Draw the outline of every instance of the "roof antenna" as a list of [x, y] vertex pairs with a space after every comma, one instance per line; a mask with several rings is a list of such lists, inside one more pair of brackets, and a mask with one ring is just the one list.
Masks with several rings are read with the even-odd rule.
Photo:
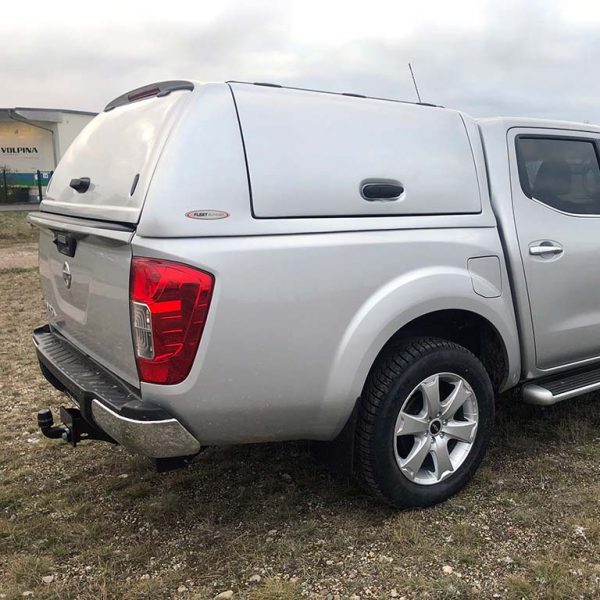
[[412, 67], [410, 62], [409, 61], [408, 65], [417, 96], [419, 103], [423, 103], [422, 102], [417, 84]]

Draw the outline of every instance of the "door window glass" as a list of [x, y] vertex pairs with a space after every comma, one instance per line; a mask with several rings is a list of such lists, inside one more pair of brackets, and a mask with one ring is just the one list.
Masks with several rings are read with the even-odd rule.
[[521, 186], [525, 195], [558, 210], [575, 214], [600, 214], [600, 170], [595, 143], [587, 140], [580, 140], [519, 136], [516, 142], [518, 167]]

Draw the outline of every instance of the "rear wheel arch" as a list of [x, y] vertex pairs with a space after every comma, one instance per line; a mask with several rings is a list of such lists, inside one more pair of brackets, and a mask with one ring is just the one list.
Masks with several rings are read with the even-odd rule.
[[508, 386], [511, 375], [511, 367], [508, 354], [510, 346], [504, 339], [496, 326], [488, 319], [477, 312], [461, 309], [444, 309], [426, 313], [412, 319], [398, 329], [383, 342], [363, 371], [361, 379], [355, 382], [356, 390], [352, 398], [351, 409], [345, 414], [337, 435], [332, 441], [333, 445], [343, 449], [338, 453], [344, 456], [343, 473], [349, 475], [354, 469], [354, 439], [356, 428], [358, 410], [364, 390], [370, 376], [387, 356], [407, 340], [422, 337], [432, 337], [457, 344], [471, 352], [483, 365], [491, 381], [494, 393], [502, 391]]
[[384, 355], [407, 339], [418, 337], [434, 337], [456, 343], [472, 352], [483, 364], [490, 378], [495, 392], [505, 388], [510, 374], [507, 344], [498, 330], [492, 322], [478, 313], [469, 310], [457, 309], [447, 309], [428, 313], [413, 319], [401, 327], [386, 341], [373, 361], [369, 373]]

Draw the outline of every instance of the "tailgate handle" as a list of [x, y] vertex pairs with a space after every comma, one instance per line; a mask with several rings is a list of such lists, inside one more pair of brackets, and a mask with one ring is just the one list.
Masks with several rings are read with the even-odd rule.
[[91, 182], [89, 177], [84, 177], [78, 178], [71, 179], [70, 183], [70, 187], [79, 193], [85, 193], [89, 188]]
[[60, 231], [54, 231], [54, 238], [53, 242], [56, 246], [59, 252], [64, 255], [71, 257], [75, 256], [77, 241], [72, 234]]

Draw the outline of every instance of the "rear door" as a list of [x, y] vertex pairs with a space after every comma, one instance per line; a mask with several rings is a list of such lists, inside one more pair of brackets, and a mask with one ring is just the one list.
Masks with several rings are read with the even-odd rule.
[[160, 153], [174, 122], [191, 94], [178, 91], [159, 97], [153, 97], [116, 107], [99, 115], [84, 129], [65, 154], [54, 174], [40, 213], [32, 213], [29, 220], [40, 228], [39, 264], [43, 291], [51, 325], [82, 351], [129, 383], [138, 384], [138, 379], [132, 341], [129, 306], [129, 280], [131, 257], [131, 240], [141, 213], [145, 196]]
[[547, 369], [600, 356], [600, 168], [597, 135], [590, 133], [537, 129], [514, 129], [509, 132], [509, 148], [511, 155], [511, 181], [513, 196], [513, 208], [522, 261], [525, 273], [534, 331], [537, 367]]

